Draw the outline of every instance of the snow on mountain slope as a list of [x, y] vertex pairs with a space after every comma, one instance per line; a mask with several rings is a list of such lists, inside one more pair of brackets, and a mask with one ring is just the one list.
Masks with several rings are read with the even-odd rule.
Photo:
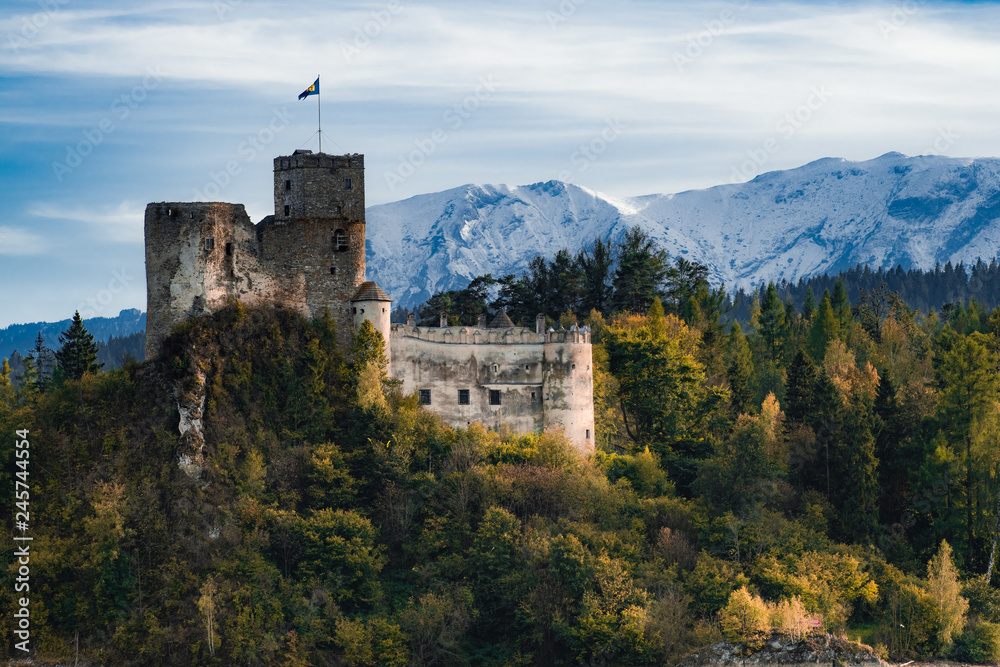
[[839, 271], [861, 263], [874, 267], [911, 266], [931, 268], [937, 263], [993, 258], [1000, 252], [1000, 158], [909, 157], [893, 152], [863, 163], [828, 157], [795, 169], [763, 174], [749, 182], [675, 194], [617, 199], [574, 185], [554, 181], [519, 187], [469, 185], [367, 209], [368, 272], [400, 305], [414, 306], [439, 290], [460, 288], [476, 275], [520, 273], [535, 255], [551, 256], [564, 247], [574, 252], [599, 236], [617, 241], [629, 226], [639, 224], [671, 254], [706, 264], [713, 282], [746, 287], [770, 280], [795, 280], [818, 273]]

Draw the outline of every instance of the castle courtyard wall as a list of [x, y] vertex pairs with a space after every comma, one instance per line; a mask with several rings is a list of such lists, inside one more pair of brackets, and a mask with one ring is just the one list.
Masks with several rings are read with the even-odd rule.
[[[401, 381], [404, 394], [430, 392], [428, 408], [456, 427], [465, 427], [477, 421], [494, 430], [507, 426], [520, 433], [539, 432], [551, 427], [561, 427], [576, 448], [583, 453], [592, 451], [594, 441], [591, 356], [590, 343], [548, 339], [551, 335], [540, 335], [521, 328], [501, 330], [472, 327], [417, 327], [393, 325], [390, 340], [393, 376]], [[491, 404], [491, 391], [499, 391], [500, 405]], [[460, 402], [460, 391], [468, 391], [468, 405]]]

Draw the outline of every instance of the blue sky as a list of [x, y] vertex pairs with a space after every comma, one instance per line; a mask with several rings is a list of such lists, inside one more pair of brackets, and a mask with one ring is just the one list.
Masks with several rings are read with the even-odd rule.
[[325, 152], [366, 154], [368, 205], [470, 183], [527, 184], [559, 177], [612, 195], [667, 193], [737, 181], [829, 156], [863, 160], [891, 151], [959, 156], [1000, 156], [1000, 44], [994, 36], [1000, 13], [997, 3], [902, 1], [893, 3], [689, 2], [554, 0], [491, 2], [380, 0], [365, 3], [243, 0], [166, 1], [5, 0], [0, 35], [0, 324], [69, 318], [78, 307], [85, 316], [113, 316], [123, 308], [145, 308], [142, 212], [150, 201], [220, 200], [244, 203], [255, 221], [272, 211], [271, 158], [302, 148], [316, 149], [316, 97], [296, 98], [320, 74]]

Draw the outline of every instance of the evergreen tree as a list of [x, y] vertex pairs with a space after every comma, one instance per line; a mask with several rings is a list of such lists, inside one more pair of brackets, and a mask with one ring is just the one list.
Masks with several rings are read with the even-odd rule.
[[895, 523], [900, 520], [906, 507], [908, 493], [907, 482], [910, 466], [904, 458], [904, 442], [909, 439], [912, 429], [905, 424], [905, 417], [899, 404], [896, 387], [888, 370], [880, 373], [879, 386], [874, 405], [875, 419], [874, 431], [876, 447], [876, 456], [879, 461], [879, 475], [881, 520], [885, 523]]
[[810, 358], [801, 349], [793, 359], [787, 370], [786, 385], [786, 397], [785, 414], [788, 419], [795, 422], [806, 423], [816, 409], [815, 388], [817, 377], [816, 370]]
[[802, 314], [805, 320], [810, 321], [817, 307], [813, 290], [811, 286], [809, 286], [806, 291]]
[[819, 360], [824, 359], [827, 343], [838, 335], [840, 329], [838, 321], [833, 308], [829, 292], [825, 291], [821, 300], [819, 307], [812, 320], [812, 325], [809, 332], [808, 345], [809, 353], [812, 358]]
[[817, 375], [814, 391], [815, 408], [812, 414], [807, 417], [807, 423], [813, 430], [819, 443], [823, 450], [822, 472], [820, 474], [823, 481], [816, 485], [830, 497], [831, 493], [831, 444], [839, 429], [842, 421], [842, 402], [839, 392], [828, 375], [821, 371]]
[[614, 289], [612, 301], [614, 310], [645, 313], [659, 292], [668, 268], [666, 252], [658, 247], [656, 243], [638, 226], [632, 226], [626, 232], [624, 238], [618, 247], [618, 266], [615, 272]]
[[683, 305], [690, 300], [695, 300], [698, 288], [703, 285], [707, 285], [708, 268], [696, 262], [692, 262], [682, 257], [678, 257], [674, 266], [670, 267], [666, 273], [666, 287], [665, 292], [667, 303], [671, 312], [680, 314]]
[[841, 331], [846, 331], [853, 320], [851, 305], [843, 278], [841, 277], [836, 282], [832, 298], [832, 307]]
[[37, 377], [36, 381], [39, 389], [44, 390], [52, 380], [55, 369], [55, 358], [52, 350], [45, 345], [45, 340], [43, 334], [39, 331], [36, 338], [34, 347], [28, 355], [33, 359]]
[[78, 310], [74, 316], [70, 327], [60, 335], [61, 348], [55, 353], [57, 367], [64, 378], [80, 380], [84, 374], [95, 373], [103, 366], [97, 362], [97, 346], [92, 335], [85, 328]]
[[11, 369], [7, 358], [4, 358], [0, 372], [0, 408], [11, 408], [14, 404], [14, 389], [11, 377]]
[[753, 389], [751, 383], [751, 376], [753, 372], [753, 365], [751, 352], [746, 338], [743, 333], [739, 323], [733, 323], [732, 329], [728, 337], [728, 361], [726, 372], [731, 391], [731, 405], [734, 412], [738, 414], [749, 414], [752, 409]]
[[978, 550], [973, 536], [975, 467], [972, 449], [973, 437], [972, 428], [975, 422], [983, 417], [993, 406], [1000, 391], [996, 370], [998, 363], [997, 355], [986, 346], [990, 337], [978, 332], [958, 338], [950, 349], [935, 350], [937, 382], [942, 392], [937, 415], [942, 428], [952, 443], [961, 443], [965, 472], [964, 489], [967, 526], [966, 545], [968, 565], [977, 563]]
[[839, 491], [839, 504], [843, 535], [852, 542], [870, 542], [877, 533], [879, 505], [878, 461], [875, 455], [875, 442], [871, 431], [872, 411], [865, 398], [857, 397], [850, 404], [851, 418], [845, 419], [841, 431], [842, 437], [837, 478]]
[[583, 274], [581, 312], [588, 312], [593, 309], [603, 313], [608, 313], [610, 308], [613, 290], [611, 283], [611, 270], [614, 263], [613, 246], [598, 237], [590, 248], [581, 250], [577, 256], [576, 262]]
[[768, 286], [760, 306], [758, 333], [766, 355], [768, 359], [777, 362], [782, 355], [787, 327], [786, 314], [784, 305], [778, 296], [776, 288], [772, 282]]

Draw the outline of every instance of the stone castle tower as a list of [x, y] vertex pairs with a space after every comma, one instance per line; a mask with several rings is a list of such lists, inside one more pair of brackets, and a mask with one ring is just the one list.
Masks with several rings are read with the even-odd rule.
[[390, 324], [390, 297], [373, 282], [366, 282], [364, 156], [359, 154], [336, 156], [304, 150], [274, 159], [274, 214], [252, 224], [242, 204], [216, 203], [150, 203], [145, 212], [147, 299], [146, 359], [156, 358], [172, 327], [190, 317], [213, 312], [235, 299], [247, 304], [275, 303], [315, 318], [328, 311], [336, 323], [339, 345], [348, 346], [354, 331], [369, 319], [386, 341], [391, 375], [401, 380], [404, 392], [418, 394], [421, 402], [454, 426], [462, 427], [475, 422], [527, 432], [559, 426], [581, 452], [594, 450], [594, 424], [590, 333], [587, 329], [544, 330], [545, 316], [540, 314], [534, 330], [514, 326], [505, 313], [488, 325], [484, 321], [475, 327], [423, 327]]
[[[145, 215], [147, 294], [148, 304], [146, 350], [147, 359], [158, 355], [162, 341], [173, 325], [189, 317], [215, 311], [234, 298], [246, 303], [277, 302], [310, 317], [320, 316], [327, 308], [336, 323], [341, 344], [347, 344], [356, 321], [351, 302], [365, 279], [365, 225], [364, 156], [358, 154], [337, 156], [300, 151], [274, 159], [274, 214], [253, 225], [243, 205], [222, 203], [150, 203]], [[388, 340], [388, 297], [379, 289], [384, 314], [367, 305], [374, 323]], [[371, 299], [370, 289], [362, 296]]]

